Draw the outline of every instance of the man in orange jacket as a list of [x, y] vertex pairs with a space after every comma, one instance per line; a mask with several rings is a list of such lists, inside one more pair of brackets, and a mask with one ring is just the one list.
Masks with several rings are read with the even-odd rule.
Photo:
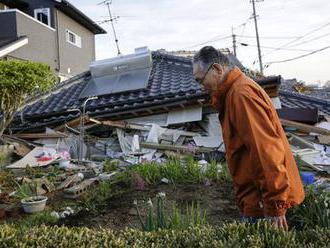
[[204, 89], [210, 93], [213, 105], [219, 113], [219, 119], [221, 123], [228, 167], [233, 180], [238, 206], [243, 217], [252, 219], [263, 218], [269, 219], [280, 228], [289, 229], [285, 217], [287, 209], [299, 204], [304, 200], [304, 190], [296, 164], [289, 144], [271, 100], [264, 90], [238, 68], [232, 65], [224, 54], [212, 47], [208, 46], [203, 48], [193, 57], [193, 74], [196, 81], [203, 85]]

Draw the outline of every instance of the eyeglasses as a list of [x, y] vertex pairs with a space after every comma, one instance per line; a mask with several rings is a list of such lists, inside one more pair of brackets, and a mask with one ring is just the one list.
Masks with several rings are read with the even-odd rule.
[[196, 80], [199, 84], [203, 84], [204, 81], [207, 75], [211, 68], [212, 68], [213, 64], [211, 64], [208, 68], [206, 72], [201, 80]]

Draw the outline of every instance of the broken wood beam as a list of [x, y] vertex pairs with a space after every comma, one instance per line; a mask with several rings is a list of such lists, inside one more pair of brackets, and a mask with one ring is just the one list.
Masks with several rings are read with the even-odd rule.
[[173, 151], [189, 151], [202, 153], [206, 153], [214, 151], [215, 150], [211, 148], [197, 147], [193, 147], [193, 148], [186, 146], [170, 145], [160, 144], [148, 142], [140, 142], [140, 146], [144, 148], [155, 149]]
[[17, 138], [24, 139], [49, 139], [66, 138], [67, 136], [67, 135], [63, 133], [21, 133], [17, 134], [12, 135]]
[[293, 121], [286, 120], [282, 119], [280, 119], [283, 126], [285, 126], [295, 128], [300, 131], [307, 133], [311, 133], [311, 132], [324, 135], [330, 135], [330, 131], [326, 129], [318, 127]]
[[[151, 126], [147, 125], [136, 124], [132, 124], [125, 121], [101, 121], [91, 118], [88, 120], [97, 124], [109, 126], [118, 128], [127, 129], [137, 130], [144, 131], [149, 131], [151, 130]], [[183, 136], [192, 137], [199, 136], [199, 134], [198, 133], [180, 130], [176, 130]], [[172, 129], [166, 129], [169, 130], [174, 130]]]
[[152, 128], [144, 126], [143, 125], [131, 124], [124, 121], [109, 121], [111, 120], [105, 121], [99, 121], [95, 119], [91, 118], [89, 118], [90, 121], [95, 123], [98, 124], [108, 126], [125, 129], [131, 129], [144, 131], [148, 131]]
[[[81, 118], [79, 117], [77, 118], [76, 118], [59, 126], [53, 129], [56, 131], [64, 131], [66, 126], [72, 127], [76, 127], [80, 125]], [[86, 125], [87, 124], [89, 120], [89, 117], [87, 115], [84, 117], [84, 121]]]

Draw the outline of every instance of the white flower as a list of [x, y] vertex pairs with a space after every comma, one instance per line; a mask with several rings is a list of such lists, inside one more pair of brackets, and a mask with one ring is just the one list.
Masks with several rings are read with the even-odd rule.
[[163, 192], [161, 192], [157, 194], [157, 197], [161, 198], [165, 198], [166, 196], [167, 195]]
[[135, 201], [134, 199], [133, 204], [133, 205], [137, 205], [138, 204], [136, 199]]
[[150, 207], [153, 207], [153, 204], [150, 198], [149, 199], [147, 203]]

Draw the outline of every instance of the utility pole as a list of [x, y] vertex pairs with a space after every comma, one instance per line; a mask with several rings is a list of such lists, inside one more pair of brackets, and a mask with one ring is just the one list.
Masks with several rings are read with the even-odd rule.
[[[256, 35], [258, 51], [259, 60], [260, 72], [262, 75], [263, 73], [263, 69], [262, 58], [260, 46], [259, 33], [258, 31], [257, 18], [255, 4], [256, 0], [251, 0], [253, 7], [253, 16], [255, 24]], [[262, 1], [264, 0], [260, 0], [258, 1]]]
[[234, 34], [234, 30], [232, 27], [232, 31], [233, 45], [233, 52], [235, 57], [237, 57], [237, 50], [236, 35]]
[[118, 17], [113, 18], [110, 6], [112, 4], [112, 0], [106, 0], [98, 4], [103, 4], [107, 5], [108, 12], [109, 14], [109, 18], [111, 18], [107, 21], [110, 21], [114, 36], [117, 49], [117, 54], [120, 55], [121, 55], [121, 53], [119, 47], [119, 43], [116, 32], [114, 24], [114, 22], [117, 18]]

